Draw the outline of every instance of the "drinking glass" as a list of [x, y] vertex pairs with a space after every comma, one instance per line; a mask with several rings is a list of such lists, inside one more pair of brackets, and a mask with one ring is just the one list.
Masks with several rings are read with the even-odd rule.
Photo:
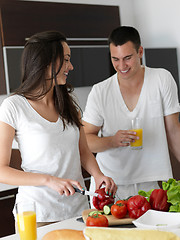
[[131, 128], [131, 130], [135, 132], [136, 132], [136, 136], [140, 137], [138, 138], [140, 139], [136, 139], [133, 143], [132, 141], [130, 145], [133, 150], [138, 150], [143, 148], [143, 135], [142, 122], [140, 118], [134, 118], [133, 120], [132, 118], [131, 125], [132, 123]]
[[37, 239], [37, 235], [36, 216], [35, 202], [30, 202], [26, 201], [28, 202], [21, 202], [17, 203], [15, 207], [16, 211], [18, 228], [20, 237], [20, 240], [35, 240]]

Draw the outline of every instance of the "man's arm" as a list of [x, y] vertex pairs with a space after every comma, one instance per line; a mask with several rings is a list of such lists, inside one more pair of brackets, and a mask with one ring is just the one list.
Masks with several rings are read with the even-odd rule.
[[100, 132], [101, 127], [96, 126], [91, 124], [84, 121], [83, 120], [84, 129], [86, 136], [89, 148], [93, 153], [102, 152], [104, 151], [112, 148], [123, 147], [129, 146], [131, 141], [132, 142], [135, 139], [137, 139], [136, 134], [137, 133], [129, 130], [120, 130], [116, 132], [116, 134], [111, 136], [105, 137], [98, 136], [99, 130]]
[[169, 148], [177, 159], [180, 161], [180, 128], [179, 117], [179, 113], [174, 113], [176, 114], [172, 114], [165, 117], [165, 124], [167, 137]]

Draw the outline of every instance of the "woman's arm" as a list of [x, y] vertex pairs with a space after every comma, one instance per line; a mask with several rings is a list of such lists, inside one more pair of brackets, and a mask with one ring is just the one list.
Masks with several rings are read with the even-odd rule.
[[13, 168], [9, 166], [10, 162], [11, 154], [12, 144], [15, 134], [15, 129], [9, 125], [5, 123], [0, 121], [0, 182], [2, 183], [19, 186], [21, 185], [34, 186], [47, 186], [53, 189], [59, 193], [60, 195], [64, 194], [67, 196], [74, 194], [75, 192], [72, 186], [73, 185], [77, 186], [78, 188], [82, 189], [82, 188], [79, 182], [69, 179], [64, 179], [48, 175], [49, 174], [44, 174], [25, 172]]
[[81, 163], [84, 169], [88, 172], [94, 177], [96, 184], [96, 188], [100, 188], [102, 184], [105, 184], [106, 186], [106, 192], [108, 192], [114, 195], [115, 195], [117, 188], [116, 184], [114, 182], [111, 178], [104, 176], [104, 175], [101, 171], [94, 156], [89, 149], [87, 143], [86, 138], [83, 127], [81, 127], [80, 130], [79, 151], [80, 150]]

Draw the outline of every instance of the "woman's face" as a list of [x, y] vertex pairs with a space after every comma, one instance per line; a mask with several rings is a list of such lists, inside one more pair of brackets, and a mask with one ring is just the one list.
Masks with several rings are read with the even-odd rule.
[[[73, 66], [70, 61], [71, 53], [70, 49], [67, 43], [65, 42], [63, 42], [62, 45], [63, 45], [64, 53], [64, 61], [60, 71], [57, 75], [56, 77], [57, 83], [58, 85], [62, 85], [66, 84], [66, 80], [68, 76], [69, 72], [69, 71], [73, 70]], [[48, 69], [48, 76], [51, 76], [51, 64]], [[57, 60], [56, 65], [57, 63], [57, 69], [55, 70], [58, 70], [60, 62], [59, 61], [61, 60]], [[55, 83], [54, 84], [55, 86]]]

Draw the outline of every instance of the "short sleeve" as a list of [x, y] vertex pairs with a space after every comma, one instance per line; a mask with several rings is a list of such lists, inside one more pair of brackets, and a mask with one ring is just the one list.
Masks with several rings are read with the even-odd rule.
[[178, 97], [178, 92], [177, 85], [173, 77], [170, 72], [166, 71], [165, 81], [163, 81], [162, 92], [161, 90], [163, 97], [163, 102], [164, 112], [164, 116], [165, 116], [178, 112], [180, 112], [180, 107]]
[[4, 100], [0, 107], [0, 121], [1, 121], [8, 124], [15, 129], [16, 129], [16, 110], [14, 105], [8, 98]]
[[102, 95], [100, 93], [97, 85], [94, 85], [92, 88], [92, 89], [88, 96], [86, 105], [85, 110], [83, 114], [83, 120], [87, 122], [96, 126], [102, 126], [104, 121], [101, 112], [102, 108], [101, 107], [101, 98], [98, 96]]

